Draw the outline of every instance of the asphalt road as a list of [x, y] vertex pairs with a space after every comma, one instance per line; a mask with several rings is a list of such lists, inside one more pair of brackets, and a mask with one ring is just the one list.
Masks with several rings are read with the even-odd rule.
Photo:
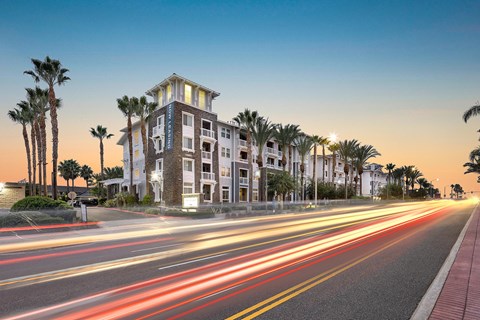
[[62, 316], [66, 319], [116, 317], [120, 318], [189, 319], [245, 319], [249, 318], [276, 319], [408, 319], [437, 273], [473, 209], [473, 203], [429, 202], [418, 204], [394, 205], [377, 208], [346, 208], [309, 214], [286, 215], [235, 220], [201, 221], [162, 221], [158, 219], [133, 220], [129, 223], [99, 230], [83, 230], [51, 239], [44, 235], [17, 240], [13, 238], [0, 245], [0, 312], [2, 316], [32, 312], [18, 317], [25, 319], [51, 319]]

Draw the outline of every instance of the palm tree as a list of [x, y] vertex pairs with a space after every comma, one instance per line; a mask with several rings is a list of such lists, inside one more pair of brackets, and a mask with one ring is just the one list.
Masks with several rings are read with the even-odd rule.
[[366, 164], [368, 160], [377, 156], [381, 156], [381, 155], [373, 146], [369, 145], [362, 145], [356, 149], [355, 155], [357, 168], [357, 174], [359, 175], [360, 179], [360, 194], [362, 197], [362, 177], [364, 165]]
[[[47, 196], [47, 147], [46, 124], [46, 113], [49, 109], [48, 104], [49, 94], [48, 89], [42, 89], [36, 85], [35, 89], [26, 88], [27, 94], [27, 100], [30, 104], [36, 121], [36, 135], [38, 146], [39, 174], [39, 182], [42, 189], [42, 185], [41, 181], [43, 180], [43, 194]], [[61, 100], [57, 99], [56, 105], [57, 109], [61, 108]]]
[[[31, 151], [31, 161], [32, 175], [31, 180], [29, 177], [29, 195], [36, 195], [36, 184], [37, 150], [37, 141], [36, 139], [38, 130], [37, 129], [37, 119], [35, 111], [30, 99], [29, 100], [27, 95], [27, 101], [22, 101], [16, 104], [24, 115], [26, 121], [27, 119], [30, 125]], [[39, 183], [41, 189], [41, 167], [39, 166]], [[38, 146], [39, 160], [40, 158], [40, 146]]]
[[338, 150], [341, 158], [344, 162], [345, 184], [345, 200], [346, 200], [348, 196], [347, 191], [347, 179], [350, 172], [350, 167], [352, 163], [353, 165], [353, 160], [355, 156], [355, 151], [359, 144], [359, 142], [355, 139], [351, 139], [353, 140], [347, 140], [341, 141], [337, 144], [339, 144], [339, 150]]
[[[450, 197], [453, 198], [453, 190], [455, 186], [454, 184], [451, 184], [451, 190]], [[478, 169], [480, 169], [480, 163], [477, 164], [479, 165]], [[466, 171], [464, 174], [469, 173], [467, 169], [467, 173]], [[478, 171], [479, 173], [480, 171], [480, 170]]]
[[69, 160], [65, 160], [60, 162], [58, 168], [59, 174], [67, 183], [67, 192], [71, 191], [70, 190], [70, 186], [69, 182], [71, 178], [71, 174], [69, 166], [70, 166]]
[[261, 196], [263, 194], [260, 201], [267, 201], [266, 184], [266, 180], [267, 170], [264, 166], [263, 157], [263, 150], [266, 144], [273, 136], [275, 132], [275, 127], [269, 120], [262, 117], [258, 117], [255, 122], [252, 129], [252, 137], [256, 144], [257, 144], [258, 150], [256, 162], [259, 168], [265, 168], [264, 172], [265, 176], [263, 178], [263, 192], [260, 192]]
[[[146, 164], [148, 149], [147, 141], [146, 126], [146, 121], [159, 104], [155, 102], [148, 102], [146, 97], [142, 96], [139, 100], [139, 104], [136, 110], [135, 115], [140, 119], [141, 133], [143, 148], [143, 153]], [[147, 167], [145, 171], [146, 173], [146, 179], [145, 183], [146, 187], [146, 194], [150, 194], [150, 187]]]
[[118, 108], [123, 114], [127, 119], [127, 136], [129, 144], [129, 181], [129, 186], [130, 194], [134, 196], [133, 183], [133, 149], [132, 126], [132, 120], [131, 120], [135, 113], [138, 103], [135, 98], [130, 98], [126, 95], [121, 98], [117, 99]]
[[401, 184], [401, 182], [403, 178], [404, 172], [404, 168], [402, 167], [398, 168], [397, 168], [392, 171], [392, 175], [394, 179], [396, 185], [397, 184]]
[[22, 125], [22, 130], [27, 158], [27, 166], [29, 186], [30, 190], [29, 189], [31, 195], [33, 193], [32, 184], [32, 166], [30, 150], [30, 145], [27, 130], [27, 125], [30, 121], [31, 114], [26, 110], [22, 108], [19, 109], [15, 108], [15, 109], [8, 111], [8, 115], [11, 120], [15, 122]]
[[104, 151], [103, 140], [105, 139], [109, 139], [113, 136], [115, 135], [111, 134], [107, 134], [107, 128], [102, 126], [103, 125], [97, 125], [97, 127], [95, 128], [90, 128], [90, 132], [92, 136], [92, 137], [97, 138], [99, 139], [100, 147], [100, 169], [101, 167], [100, 174], [103, 175], [104, 173]]
[[[317, 164], [317, 145], [320, 144], [322, 137], [321, 137], [317, 135], [311, 135], [311, 140], [313, 144], [314, 153], [313, 166], [313, 171], [312, 175], [314, 184], [314, 203], [316, 207], [317, 201], [317, 192], [318, 188], [317, 175], [317, 168], [316, 170]], [[324, 179], [324, 172], [322, 168], [322, 179]], [[322, 158], [323, 164], [323, 169], [324, 167], [324, 158]]]
[[89, 181], [92, 179], [93, 175], [93, 171], [91, 167], [87, 165], [83, 165], [80, 170], [80, 177], [84, 179], [86, 184], [87, 190], [88, 192], [89, 185]]
[[105, 178], [108, 179], [123, 178], [124, 174], [123, 172], [123, 168], [119, 166], [114, 166], [116, 167], [106, 167], [105, 170]]
[[392, 172], [395, 168], [396, 165], [392, 163], [387, 163], [385, 167], [388, 171], [388, 175], [387, 180], [389, 185], [390, 184], [390, 180], [392, 173]]
[[408, 165], [410, 166], [404, 166], [402, 167], [404, 179], [405, 179], [405, 192], [408, 196], [408, 187], [410, 184], [410, 177], [415, 167], [412, 165]]
[[328, 146], [329, 151], [333, 152], [332, 153], [332, 166], [331, 179], [331, 183], [335, 185], [334, 179], [335, 177], [335, 170], [337, 158], [337, 152], [339, 151], [339, 147], [340, 148], [338, 143], [333, 143]]
[[322, 168], [322, 181], [325, 182], [325, 146], [327, 146], [331, 143], [330, 142], [328, 138], [329, 137], [325, 137], [321, 136], [320, 135], [318, 144], [322, 146], [322, 161], [323, 159]]
[[253, 192], [253, 170], [252, 147], [252, 139], [251, 135], [253, 127], [259, 116], [258, 115], [257, 111], [251, 111], [247, 108], [242, 112], [241, 112], [235, 117], [233, 119], [239, 126], [242, 129], [246, 131], [247, 145], [247, 155], [249, 171], [249, 195], [248, 202], [252, 202]]
[[301, 181], [300, 179], [301, 185], [301, 191], [302, 189], [301, 199], [304, 200], [305, 196], [305, 190], [304, 181], [305, 163], [305, 159], [308, 153], [309, 155], [314, 143], [312, 142], [311, 138], [304, 134], [302, 134], [295, 140], [295, 144], [299, 153], [300, 157], [300, 161]]
[[44, 61], [35, 59], [31, 59], [34, 66], [33, 70], [24, 71], [24, 74], [31, 75], [36, 83], [40, 82], [40, 80], [44, 81], [49, 87], [49, 95], [50, 113], [52, 128], [52, 195], [55, 200], [57, 199], [57, 178], [56, 180], [57, 172], [58, 150], [58, 130], [57, 107], [57, 100], [55, 95], [54, 86], [57, 85], [62, 85], [71, 79], [65, 75], [70, 70], [63, 68], [59, 60], [51, 59], [48, 55]]
[[472, 116], [476, 116], [480, 114], [480, 105], [477, 101], [477, 104], [469, 108], [463, 115], [463, 119], [466, 123]]
[[[295, 139], [298, 135], [299, 131], [298, 125], [293, 125], [289, 124], [284, 126], [281, 124], [277, 124], [276, 127], [275, 138], [280, 146], [282, 150], [282, 163], [283, 171], [287, 170], [286, 169], [287, 161], [287, 149], [290, 157], [291, 149], [291, 145]], [[291, 158], [289, 164], [289, 168], [291, 168]], [[291, 173], [291, 169], [289, 169], [289, 173]]]
[[413, 194], [414, 188], [414, 186], [418, 178], [419, 178], [424, 175], [418, 170], [416, 169], [413, 169], [410, 174], [411, 191]]
[[415, 181], [419, 184], [421, 190], [422, 189], [426, 189], [430, 187], [430, 184], [427, 179], [423, 178], [419, 178]]

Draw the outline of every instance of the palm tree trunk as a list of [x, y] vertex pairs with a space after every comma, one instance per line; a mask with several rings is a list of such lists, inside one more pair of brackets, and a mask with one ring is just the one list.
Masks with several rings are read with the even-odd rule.
[[325, 180], [325, 147], [326, 146], [322, 145], [322, 181], [324, 184]]
[[75, 192], [75, 188], [74, 181], [76, 179], [72, 179], [72, 191]]
[[27, 166], [28, 176], [29, 186], [31, 189], [32, 170], [31, 166], [32, 167], [30, 146], [27, 129], [25, 124], [22, 124], [23, 130], [23, 134], [26, 151], [27, 157]]
[[313, 169], [313, 174], [314, 192], [314, 200], [316, 206], [317, 198], [317, 177], [316, 173], [317, 157], [317, 146], [318, 145], [314, 144], [314, 152]]
[[142, 116], [141, 121], [141, 132], [143, 148], [144, 161], [145, 165], [145, 178], [146, 176], [145, 183], [145, 195], [149, 195], [150, 193], [150, 185], [148, 177], [149, 173], [147, 169], [147, 159], [148, 147], [147, 143], [148, 143], [147, 139], [146, 130], [145, 120]]
[[[55, 92], [54, 93], [53, 83], [49, 83], [49, 95], [50, 113], [52, 128], [52, 196], [55, 201], [57, 198], [57, 172], [58, 150], [58, 145], [59, 141], [58, 136], [58, 127], [57, 110]], [[44, 177], [46, 177], [46, 173], [44, 171]], [[46, 182], [45, 185], [46, 188]]]
[[41, 138], [41, 152], [42, 160], [38, 159], [41, 163], [42, 168], [43, 180], [42, 178], [43, 184], [43, 193], [46, 197], [47, 195], [47, 182], [46, 178], [47, 166], [47, 142], [46, 123], [45, 114], [41, 113], [39, 121]]
[[100, 174], [103, 181], [104, 178], [104, 152], [103, 139], [101, 138], [99, 138], [100, 142], [100, 160], [101, 170]]
[[31, 196], [35, 196], [36, 194], [36, 185], [35, 187], [36, 181], [36, 163], [37, 161], [36, 156], [37, 152], [36, 147], [36, 129], [37, 123], [36, 119], [35, 119], [32, 124], [31, 129], [32, 150], [32, 177], [29, 181], [29, 186], [30, 184], [29, 191], [29, 195]]
[[133, 188], [133, 145], [132, 128], [132, 124], [131, 117], [129, 114], [127, 122], [128, 131], [129, 149], [129, 153], [130, 177], [130, 185], [129, 183], [130, 190], [130, 194], [134, 196], [135, 194]]
[[336, 160], [337, 162], [336, 158], [336, 154], [334, 150], [333, 152], [332, 159], [332, 164], [331, 181], [334, 185], [335, 184], [334, 180], [335, 172]]
[[359, 172], [359, 178], [360, 192], [360, 196], [363, 196], [363, 190], [362, 192], [363, 184], [363, 178], [362, 180], [363, 171], [361, 172]]
[[305, 200], [304, 195], [305, 194], [304, 189], [304, 166], [303, 161], [301, 165], [300, 164], [301, 178], [301, 200], [303, 201]]
[[250, 130], [247, 130], [247, 154], [249, 170], [249, 193], [248, 202], [250, 203], [252, 202], [253, 192], [253, 163], [252, 150], [252, 146], [251, 135]]
[[[38, 123], [37, 121], [36, 128], [37, 149], [38, 160], [36, 164], [34, 165], [38, 166], [38, 171], [39, 191], [39, 195], [43, 195], [43, 177], [42, 173], [43, 167], [43, 144], [42, 133], [40, 123]], [[40, 122], [40, 118], [39, 121]]]

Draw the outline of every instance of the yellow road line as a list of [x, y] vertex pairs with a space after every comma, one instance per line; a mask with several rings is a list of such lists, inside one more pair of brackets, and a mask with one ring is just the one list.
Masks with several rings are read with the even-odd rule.
[[[342, 264], [305, 281], [286, 290], [236, 314], [226, 319], [227, 320], [235, 320], [261, 307], [265, 306], [265, 307], [242, 319], [252, 319], [270, 310], [304, 292], [320, 284], [345, 271], [375, 255], [398, 243], [411, 236], [410, 234], [392, 242], [377, 250], [361, 258], [348, 263]], [[276, 301], [269, 305], [268, 305], [271, 301]]]

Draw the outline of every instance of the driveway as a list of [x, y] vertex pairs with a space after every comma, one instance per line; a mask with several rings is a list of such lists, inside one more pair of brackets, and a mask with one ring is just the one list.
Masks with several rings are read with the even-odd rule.
[[[151, 218], [152, 216], [145, 215], [141, 213], [135, 213], [121, 210], [117, 209], [98, 207], [87, 207], [87, 212], [88, 220], [90, 221], [94, 220], [95, 221], [110, 221], [123, 220], [134, 219]], [[81, 217], [81, 213], [80, 209], [76, 209], [77, 213], [77, 217]]]

